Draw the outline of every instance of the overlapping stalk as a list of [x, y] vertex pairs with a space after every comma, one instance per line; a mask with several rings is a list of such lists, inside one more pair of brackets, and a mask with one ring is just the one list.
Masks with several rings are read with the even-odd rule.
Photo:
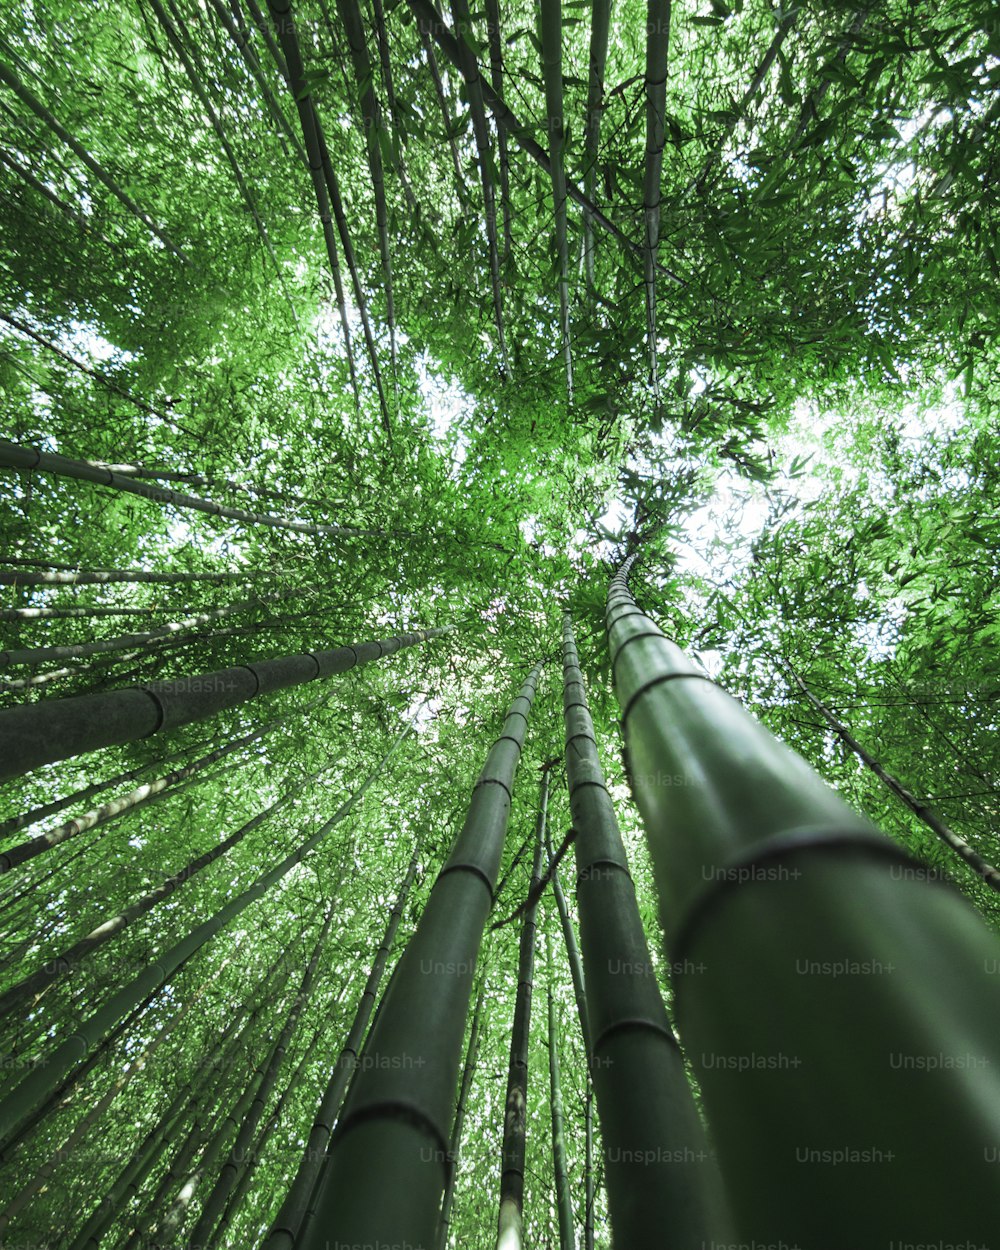
[[338, 823], [351, 811], [382, 772], [398, 747], [412, 730], [408, 725], [397, 737], [389, 750], [376, 767], [335, 813], [277, 865], [264, 873], [250, 886], [232, 898], [210, 918], [197, 926], [184, 938], [155, 960], [136, 977], [117, 991], [19, 1083], [0, 1103], [0, 1148], [5, 1147], [40, 1104], [45, 1101], [65, 1076], [86, 1057], [119, 1022], [152, 992], [157, 990], [183, 967], [189, 959], [252, 903], [260, 898], [321, 842]]
[[626, 1246], [656, 1245], [673, 1250], [686, 1250], [724, 1238], [726, 1227], [715, 1167], [704, 1136], [678, 1045], [671, 1029], [657, 983], [614, 810], [603, 775], [569, 616], [564, 621], [564, 708], [567, 772], [573, 825], [576, 830], [577, 898], [588, 1010], [590, 1068], [601, 1124], [610, 1215], [616, 1243]]

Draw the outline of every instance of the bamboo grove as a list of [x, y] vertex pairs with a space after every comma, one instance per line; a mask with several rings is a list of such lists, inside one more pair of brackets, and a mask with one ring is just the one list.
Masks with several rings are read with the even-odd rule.
[[0, 1246], [21, 1250], [457, 1248], [895, 1250], [996, 1245], [1000, 1227], [1000, 723], [1000, 395], [998, 362], [1000, 22], [980, 0], [776, 6], [754, 0], [126, 0], [27, 0], [0, 13]]

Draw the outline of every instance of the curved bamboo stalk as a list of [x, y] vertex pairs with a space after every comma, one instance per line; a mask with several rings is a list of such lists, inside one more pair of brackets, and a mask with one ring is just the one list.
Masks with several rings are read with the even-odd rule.
[[264, 873], [249, 887], [232, 898], [210, 918], [196, 927], [130, 982], [118, 990], [65, 1041], [59, 1045], [0, 1102], [0, 1148], [5, 1148], [21, 1126], [73, 1068], [82, 1062], [123, 1017], [151, 993], [158, 990], [233, 919], [261, 897], [309, 854], [354, 807], [378, 778], [401, 743], [413, 730], [408, 725], [398, 736], [377, 766], [334, 814], [277, 865]]
[[[510, 809], [511, 791], [541, 666], [535, 666], [515, 700], [473, 792], [467, 817], [396, 970], [365, 1045], [365, 1057], [374, 1062], [356, 1074], [342, 1115], [331, 1138], [325, 1178], [313, 1220], [302, 1241], [301, 1250], [320, 1250], [334, 1233], [340, 1241], [432, 1244], [449, 1164], [447, 1156], [453, 1102], [476, 961], [498, 871]], [[369, 1166], [374, 1156], [382, 1162], [377, 1174]]]
[[[693, 1062], [742, 1239], [830, 1245], [854, 1244], [861, 1213], [866, 1246], [946, 1236], [956, 1219], [955, 1194], [960, 1192], [963, 1236], [988, 1242], [995, 1224], [996, 1180], [983, 1168], [983, 1141], [1000, 1139], [1000, 1009], [995, 936], [967, 904], [846, 805], [801, 758], [778, 741], [677, 648], [638, 607], [625, 582], [631, 560], [612, 579], [607, 608], [608, 634], [631, 782], [648, 839], [668, 951], [675, 971], [674, 1000], [679, 1027]], [[849, 1210], [843, 1203], [843, 1174], [823, 1151], [878, 1151], [851, 1168]], [[760, 975], [767, 969], [767, 1004], [761, 1010]]]
[[454, 626], [397, 635], [392, 638], [329, 650], [286, 656], [204, 674], [94, 694], [53, 699], [0, 711], [0, 782], [23, 774], [42, 764], [142, 738], [204, 719], [263, 695], [342, 672], [454, 631]]

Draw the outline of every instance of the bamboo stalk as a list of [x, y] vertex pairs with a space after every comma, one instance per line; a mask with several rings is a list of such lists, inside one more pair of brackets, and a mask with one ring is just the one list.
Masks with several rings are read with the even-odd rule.
[[[540, 669], [536, 665], [515, 699], [472, 794], [468, 815], [398, 965], [367, 1040], [364, 1057], [370, 1061], [356, 1075], [329, 1148], [329, 1162], [315, 1215], [300, 1250], [320, 1250], [333, 1235], [345, 1242], [431, 1245], [449, 1168], [448, 1152], [452, 1107], [477, 956], [496, 881], [510, 809], [512, 787]], [[369, 1165], [374, 1157], [381, 1161], [377, 1173]]]
[[[606, 619], [631, 784], [647, 833], [665, 938], [674, 970], [675, 1013], [699, 1082], [741, 1239], [819, 1245], [858, 1245], [871, 1246], [948, 1238], [959, 1221], [965, 1238], [988, 1242], [995, 1227], [996, 1180], [983, 1165], [983, 1143], [1000, 1139], [1000, 1009], [995, 936], [960, 896], [940, 884], [841, 800], [803, 760], [777, 740], [668, 641], [637, 605], [626, 584], [631, 558], [611, 580]], [[844, 1204], [844, 1171], [830, 1161], [850, 1157], [850, 1204]]]

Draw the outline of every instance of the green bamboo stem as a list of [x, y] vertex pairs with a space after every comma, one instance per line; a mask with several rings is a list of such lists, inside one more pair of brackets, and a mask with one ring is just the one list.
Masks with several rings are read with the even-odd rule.
[[386, 640], [284, 657], [198, 675], [100, 693], [48, 700], [0, 711], [0, 782], [24, 774], [41, 765], [108, 746], [118, 745], [208, 718], [263, 695], [342, 672], [453, 631], [453, 626], [400, 635]]
[[645, 76], [646, 108], [646, 139], [643, 193], [643, 211], [645, 234], [644, 279], [650, 376], [655, 404], [659, 405], [658, 356], [656, 328], [656, 265], [659, 239], [662, 168], [665, 137], [666, 88], [671, 12], [671, 0], [648, 0], [647, 9], [646, 65]]
[[[535, 666], [515, 700], [474, 789], [467, 818], [396, 969], [366, 1043], [364, 1056], [372, 1062], [356, 1074], [341, 1118], [331, 1138], [326, 1176], [316, 1212], [300, 1250], [320, 1250], [333, 1235], [345, 1242], [407, 1242], [428, 1248], [433, 1242], [449, 1167], [448, 1151], [453, 1102], [477, 956], [496, 881], [509, 816], [512, 787], [540, 669]], [[380, 1169], [371, 1169], [372, 1158], [380, 1158]]]
[[539, 0], [540, 21], [539, 25], [546, 104], [550, 163], [559, 272], [560, 327], [566, 374], [568, 402], [573, 403], [573, 369], [570, 330], [567, 219], [567, 186], [564, 165], [565, 134], [562, 77], [562, 0]]
[[609, 1209], [616, 1242], [629, 1246], [654, 1244], [679, 1250], [721, 1239], [726, 1229], [717, 1175], [702, 1129], [678, 1045], [670, 1026], [654, 972], [613, 804], [606, 787], [569, 615], [564, 619], [564, 709], [567, 775], [573, 824], [576, 831], [577, 899], [587, 999], [591, 1074], [601, 1122]]
[[258, 524], [316, 536], [351, 537], [380, 536], [381, 532], [331, 525], [320, 525], [254, 512], [219, 504], [164, 487], [116, 473], [95, 462], [77, 460], [29, 447], [22, 446], [0, 439], [0, 467], [31, 471], [37, 469], [71, 479], [89, 482], [159, 503], [251, 524]]
[[552, 962], [550, 945], [546, 931], [545, 940], [548, 976], [547, 995], [547, 1012], [553, 1171], [559, 1230], [559, 1250], [576, 1250], [575, 1222], [569, 1181], [564, 1129], [564, 1117], [561, 1082], [559, 1030], [552, 983]]
[[[588, 199], [593, 200], [595, 195], [600, 144], [600, 133], [604, 102], [604, 84], [610, 28], [612, 0], [592, 0], [586, 123], [584, 135], [584, 177], [583, 190]], [[584, 238], [584, 268], [587, 291], [592, 295], [596, 292], [594, 269], [594, 257], [595, 253], [593, 225], [590, 214], [583, 212]]]
[[447, 1247], [455, 1187], [455, 1182], [463, 1132], [464, 1119], [468, 1104], [469, 1095], [477, 1066], [480, 1041], [480, 1026], [485, 984], [482, 979], [475, 1004], [449, 1143], [448, 1160], [450, 1165], [441, 1204], [436, 1245], [441, 1250]]
[[84, 643], [22, 648], [0, 651], [0, 667], [15, 665], [81, 659], [144, 645], [152, 641], [188, 631], [235, 613], [246, 611], [302, 593], [294, 588], [288, 588], [267, 596], [244, 600], [160, 626], [152, 630], [99, 639]]
[[[497, 331], [500, 356], [506, 376], [510, 373], [503, 313], [497, 226], [496, 196], [492, 173], [491, 143], [487, 124], [483, 90], [478, 64], [472, 48], [472, 26], [468, 0], [452, 0], [452, 11], [460, 60], [459, 67], [465, 80], [484, 201], [484, 218], [487, 240], [494, 319]], [[431, 30], [424, 24], [423, 31], [425, 37], [429, 37]]]
[[[501, 1157], [500, 1198], [496, 1250], [520, 1250], [523, 1245], [523, 1211], [527, 1118], [529, 1037], [532, 999], [537, 901], [533, 901], [524, 912], [519, 943], [518, 973], [505, 1100]], [[535, 833], [535, 848], [528, 897], [534, 899], [541, 877], [548, 800], [549, 770], [544, 768], [540, 780], [539, 807]]]
[[638, 607], [625, 582], [631, 559], [612, 580], [607, 607], [608, 635], [632, 788], [646, 829], [668, 952], [674, 969], [677, 1020], [699, 1081], [741, 1239], [832, 1246], [947, 1241], [960, 1224], [963, 1237], [988, 1243], [996, 1220], [996, 1179], [983, 1165], [984, 1143], [1000, 1139], [1000, 999], [996, 938], [969, 906], [846, 805], [801, 758], [777, 740], [679, 651]]
[[191, 1236], [191, 1241], [196, 1245], [210, 1244], [214, 1239], [214, 1229], [224, 1211], [226, 1203], [244, 1171], [246, 1155], [280, 1074], [290, 1042], [303, 1011], [310, 998], [321, 958], [324, 953], [335, 912], [335, 905], [331, 902], [284, 1026], [268, 1056], [263, 1077], [239, 1125], [237, 1136], [224, 1165], [206, 1199]]
[[339, 1113], [349, 1081], [357, 1066], [362, 1043], [373, 1011], [407, 898], [417, 871], [419, 847], [415, 847], [403, 882], [392, 909], [382, 941], [377, 951], [351, 1026], [337, 1060], [329, 1083], [324, 1093], [308, 1138], [304, 1157], [290, 1189], [270, 1229], [263, 1250], [291, 1250], [299, 1235], [313, 1200], [333, 1126]]

